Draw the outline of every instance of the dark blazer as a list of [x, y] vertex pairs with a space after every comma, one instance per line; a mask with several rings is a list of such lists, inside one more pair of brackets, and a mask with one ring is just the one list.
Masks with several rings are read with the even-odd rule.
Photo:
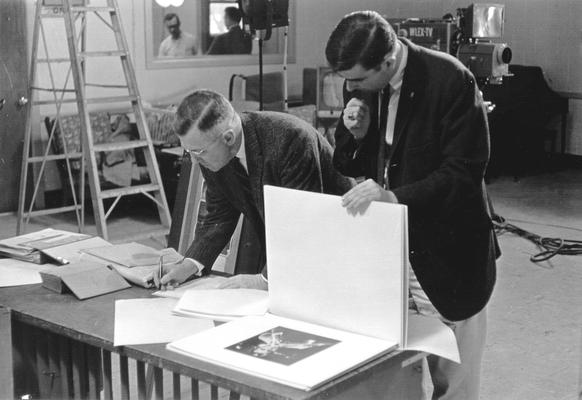
[[[422, 287], [437, 310], [448, 320], [461, 320], [471, 317], [485, 306], [492, 292], [496, 277], [495, 260], [499, 253], [490, 217], [483, 178], [489, 155], [489, 137], [487, 119], [480, 94], [472, 74], [458, 60], [447, 54], [425, 49], [402, 39], [409, 49], [397, 113], [393, 143], [389, 151], [389, 187], [401, 203], [409, 207], [409, 256], [412, 267]], [[372, 120], [368, 133], [360, 142], [356, 141], [340, 120], [336, 133], [335, 165], [344, 175], [377, 179], [379, 144], [385, 134], [378, 131], [378, 94], [349, 93], [344, 92], [346, 102], [353, 97], [363, 98], [370, 107]], [[388, 94], [382, 100], [381, 122], [385, 125]], [[388, 86], [383, 92], [389, 94]]]
[[208, 273], [216, 258], [230, 239], [235, 229], [241, 212], [253, 227], [260, 242], [263, 264], [265, 259], [263, 185], [271, 185], [309, 191], [341, 195], [352, 187], [352, 181], [338, 173], [333, 166], [333, 150], [324, 137], [309, 124], [298, 118], [288, 114], [267, 111], [246, 113], [241, 114], [248, 173], [242, 170], [237, 158], [216, 173], [200, 166], [207, 184], [206, 195], [207, 213], [196, 227], [195, 238], [185, 255], [199, 261], [206, 267], [205, 272]]
[[250, 35], [246, 33], [238, 26], [233, 26], [226, 32], [215, 37], [207, 53], [209, 55], [232, 54], [250, 54], [252, 50], [252, 39]]

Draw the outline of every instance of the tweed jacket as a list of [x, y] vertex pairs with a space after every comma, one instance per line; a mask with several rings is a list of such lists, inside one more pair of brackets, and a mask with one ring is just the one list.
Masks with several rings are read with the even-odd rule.
[[[400, 39], [409, 48], [395, 124], [393, 142], [386, 154], [388, 161], [388, 185], [401, 203], [407, 205], [409, 214], [409, 258], [413, 269], [422, 287], [437, 310], [446, 318], [454, 321], [468, 318], [481, 310], [489, 300], [496, 279], [495, 260], [499, 253], [490, 217], [483, 178], [489, 155], [489, 136], [487, 119], [481, 96], [471, 72], [456, 59], [447, 54], [422, 48], [404, 39]], [[355, 140], [340, 120], [336, 133], [336, 149], [334, 153], [334, 164], [344, 175], [377, 179], [380, 142], [384, 140], [384, 131], [377, 126], [385, 127], [389, 90], [387, 86], [383, 91], [381, 112], [378, 113], [378, 93], [361, 93], [344, 91], [345, 102], [354, 97], [361, 98], [369, 105], [372, 119], [369, 131], [361, 141]]]
[[216, 173], [200, 166], [207, 184], [206, 195], [206, 205], [207, 213], [196, 226], [195, 238], [185, 255], [203, 263], [207, 274], [215, 260], [230, 239], [236, 227], [240, 214], [243, 213], [247, 222], [251, 224], [259, 240], [264, 261], [264, 210], [263, 185], [271, 185], [295, 189], [341, 195], [352, 187], [352, 181], [338, 173], [333, 166], [333, 149], [322, 135], [310, 125], [298, 118], [288, 114], [264, 111], [241, 114], [248, 173], [243, 171], [236, 158]]

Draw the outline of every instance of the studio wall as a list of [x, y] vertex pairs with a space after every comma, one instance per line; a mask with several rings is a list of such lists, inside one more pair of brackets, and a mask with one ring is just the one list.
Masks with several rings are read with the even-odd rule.
[[[555, 90], [582, 95], [582, 17], [582, 0], [506, 0], [498, 2], [506, 4], [505, 41], [512, 47], [514, 64], [540, 65], [546, 73], [548, 81]], [[357, 9], [373, 9], [393, 17], [440, 17], [448, 12], [455, 13], [457, 8], [469, 6], [470, 2], [455, 0], [310, 0], [294, 0], [296, 4], [296, 16], [293, 22], [296, 26], [296, 63], [289, 65], [289, 93], [296, 96], [301, 94], [303, 68], [324, 64], [323, 50], [329, 33], [344, 14]], [[147, 69], [145, 55], [145, 12], [143, 0], [118, 0], [121, 10], [121, 15], [132, 55], [142, 96], [146, 101], [153, 102], [178, 96], [195, 87], [208, 87], [227, 94], [229, 77], [234, 73], [253, 74], [258, 72], [258, 66], [249, 66], [167, 69]], [[568, 130], [567, 153], [582, 155], [582, 100], [571, 100]], [[118, 72], [104, 66], [98, 71], [101, 76], [113, 78]], [[33, 0], [26, 0], [29, 4], [30, 33], [32, 31], [33, 9]], [[265, 72], [276, 70], [278, 66], [266, 65]]]

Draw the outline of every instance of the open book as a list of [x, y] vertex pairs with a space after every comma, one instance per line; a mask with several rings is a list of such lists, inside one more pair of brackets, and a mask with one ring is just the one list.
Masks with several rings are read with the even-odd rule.
[[341, 197], [309, 192], [265, 186], [265, 215], [267, 262], [269, 274], [269, 313], [259, 317], [246, 317], [171, 343], [167, 346], [170, 350], [305, 390], [310, 390], [396, 348], [405, 348], [407, 339], [408, 252], [407, 245], [407, 211], [406, 206], [374, 202], [359, 214], [350, 214], [341, 205]]

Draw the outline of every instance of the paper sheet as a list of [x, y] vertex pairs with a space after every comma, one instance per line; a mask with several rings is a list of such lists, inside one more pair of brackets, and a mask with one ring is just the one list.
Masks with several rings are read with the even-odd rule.
[[171, 311], [175, 306], [177, 301], [173, 299], [159, 298], [145, 299], [116, 300], [115, 308], [114, 346], [159, 343], [167, 343], [214, 327], [213, 322], [209, 320], [183, 317], [172, 315]]
[[91, 248], [83, 252], [112, 263], [131, 268], [138, 267], [153, 266], [157, 266], [160, 255], [164, 255], [164, 263], [176, 262], [184, 258], [174, 250], [169, 248], [161, 250], [157, 250], [147, 246], [134, 242]]
[[153, 293], [154, 297], [155, 296], [170, 298], [180, 299], [185, 292], [191, 289], [196, 289], [200, 290], [207, 289], [218, 289], [219, 285], [228, 278], [221, 276], [206, 276], [208, 277], [199, 278], [183, 284], [176, 288], [171, 290], [160, 290]]
[[254, 289], [212, 289], [204, 290], [192, 289], [185, 292], [172, 312], [179, 314], [179, 315], [203, 317], [221, 321], [227, 321], [246, 316], [258, 316], [263, 315], [267, 312], [269, 299], [267, 291]]
[[39, 271], [47, 267], [36, 264], [7, 258], [5, 259], [0, 259], [0, 287], [19, 286], [33, 284], [37, 284], [42, 282]]
[[406, 350], [413, 350], [425, 352], [445, 358], [455, 362], [460, 363], [460, 358], [456, 339], [452, 330], [437, 318], [427, 317], [416, 314], [410, 313], [408, 320], [408, 337]]
[[57, 260], [62, 259], [66, 263], [74, 263], [80, 261], [85, 255], [83, 251], [88, 249], [107, 246], [111, 244], [100, 237], [94, 237], [56, 247], [44, 249], [43, 253], [47, 254]]
[[341, 204], [341, 197], [269, 186], [265, 186], [265, 215], [267, 260], [269, 279], [270, 313], [400, 343], [405, 342], [406, 332], [408, 270], [405, 262], [407, 258], [406, 207], [402, 205], [372, 202], [365, 212], [355, 215], [349, 213]]

